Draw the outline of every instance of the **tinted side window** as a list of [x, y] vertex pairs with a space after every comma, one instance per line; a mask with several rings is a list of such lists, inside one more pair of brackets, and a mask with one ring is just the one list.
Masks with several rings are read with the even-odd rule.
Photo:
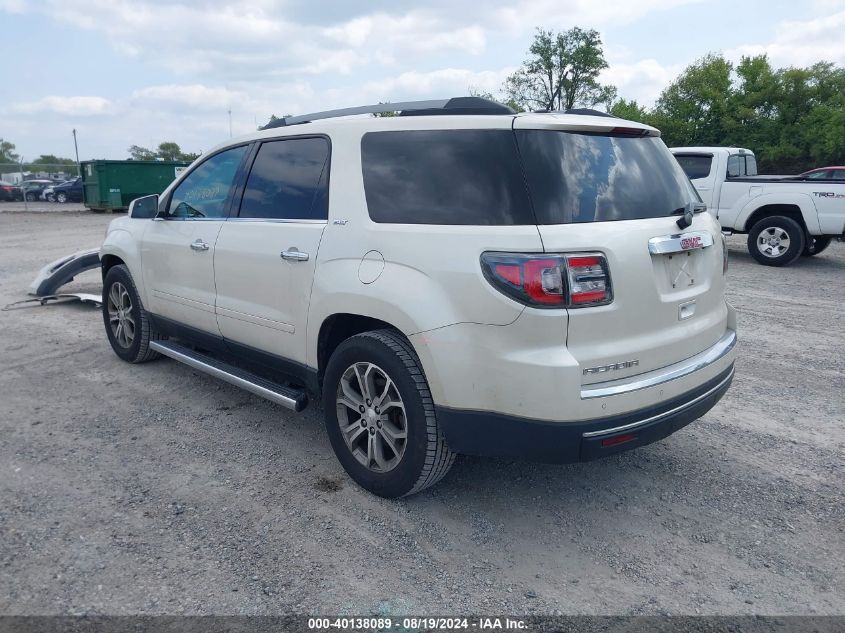
[[174, 218], [220, 218], [226, 215], [225, 205], [230, 189], [239, 166], [249, 146], [240, 146], [216, 154], [202, 163], [185, 178], [174, 191], [171, 197], [168, 215]]
[[740, 157], [737, 155], [732, 155], [728, 157], [727, 166], [727, 178], [735, 178], [741, 176], [740, 163]]
[[266, 142], [262, 144], [251, 169], [246, 185], [239, 215], [243, 218], [303, 219], [328, 219], [327, 195], [329, 144], [326, 138], [301, 138]]
[[538, 224], [555, 224], [625, 220], [664, 217], [683, 210], [687, 204], [699, 200], [697, 193], [679, 164], [659, 138], [602, 135], [540, 130], [517, 130], [516, 133]]
[[513, 225], [534, 224], [513, 134], [510, 130], [423, 130], [419, 131], [372, 132], [364, 135], [362, 141], [362, 160], [364, 185], [369, 214], [373, 221], [381, 223], [458, 225]]
[[707, 155], [676, 155], [676, 158], [684, 171], [690, 179], [699, 179], [708, 177], [710, 173], [713, 160], [711, 156]]

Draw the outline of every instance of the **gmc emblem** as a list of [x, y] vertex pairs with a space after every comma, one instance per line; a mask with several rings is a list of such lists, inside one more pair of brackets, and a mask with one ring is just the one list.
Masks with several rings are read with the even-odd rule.
[[691, 237], [681, 238], [681, 246], [682, 250], [688, 250], [693, 249], [702, 248], [702, 240], [700, 236], [695, 236]]

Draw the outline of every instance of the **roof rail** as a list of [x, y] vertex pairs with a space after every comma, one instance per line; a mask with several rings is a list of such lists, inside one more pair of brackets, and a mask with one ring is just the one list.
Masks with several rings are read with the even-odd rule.
[[499, 114], [515, 114], [514, 110], [509, 107], [490, 100], [478, 97], [456, 97], [450, 99], [428, 100], [391, 103], [385, 103], [332, 110], [288, 117], [272, 121], [261, 129], [269, 129], [325, 119], [364, 114], [374, 114], [392, 112], [400, 112], [400, 116], [449, 115], [461, 115], [474, 114], [478, 115]]

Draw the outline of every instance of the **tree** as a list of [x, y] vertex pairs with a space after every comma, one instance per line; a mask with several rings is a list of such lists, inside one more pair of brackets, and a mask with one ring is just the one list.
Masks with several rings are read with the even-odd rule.
[[627, 101], [624, 99], [619, 99], [612, 104], [608, 111], [608, 113], [623, 119], [644, 123], [649, 123], [650, 116], [646, 108], [638, 104], [636, 100]]
[[156, 154], [157, 158], [167, 161], [171, 161], [182, 160], [182, 154], [180, 146], [174, 142], [161, 142], [158, 147]]
[[506, 79], [504, 88], [507, 98], [526, 110], [566, 110], [578, 105], [591, 106], [602, 103], [609, 103], [616, 97], [615, 87], [599, 84], [598, 79], [600, 72], [608, 66], [604, 56], [601, 39], [598, 32], [575, 27], [566, 31], [557, 33], [549, 30], [538, 29], [529, 51], [531, 57], [524, 61], [522, 67]]
[[35, 165], [55, 166], [66, 165], [76, 165], [75, 160], [68, 158], [61, 158], [54, 155], [44, 155], [42, 154], [30, 164]]
[[155, 151], [135, 145], [130, 146], [127, 150], [132, 160], [144, 160], [148, 161], [153, 160], [176, 161], [193, 161], [201, 154], [197, 153], [189, 153], [183, 152], [177, 143], [165, 141], [159, 144]]
[[14, 153], [15, 148], [15, 144], [12, 143], [0, 138], [0, 163], [16, 163], [19, 159], [18, 154]]
[[728, 116], [732, 93], [732, 64], [721, 55], [708, 54], [685, 69], [680, 76], [661, 93], [653, 112], [653, 124], [661, 130], [667, 145], [718, 145], [725, 144], [728, 131], [732, 126]]
[[129, 154], [131, 159], [136, 160], [145, 160], [147, 161], [156, 159], [156, 155], [153, 151], [146, 148], [135, 145], [131, 145], [127, 150]]

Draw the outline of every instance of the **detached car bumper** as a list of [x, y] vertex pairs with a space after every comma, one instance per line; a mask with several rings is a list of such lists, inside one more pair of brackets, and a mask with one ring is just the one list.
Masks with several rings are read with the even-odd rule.
[[568, 463], [596, 459], [655, 442], [666, 437], [702, 416], [718, 402], [730, 386], [734, 375], [734, 365], [732, 361], [728, 368], [715, 377], [687, 392], [659, 404], [627, 413], [580, 423], [564, 422], [555, 423], [484, 412], [437, 407], [437, 417], [450, 448], [460, 453], [497, 457], [507, 457], [554, 463]]

